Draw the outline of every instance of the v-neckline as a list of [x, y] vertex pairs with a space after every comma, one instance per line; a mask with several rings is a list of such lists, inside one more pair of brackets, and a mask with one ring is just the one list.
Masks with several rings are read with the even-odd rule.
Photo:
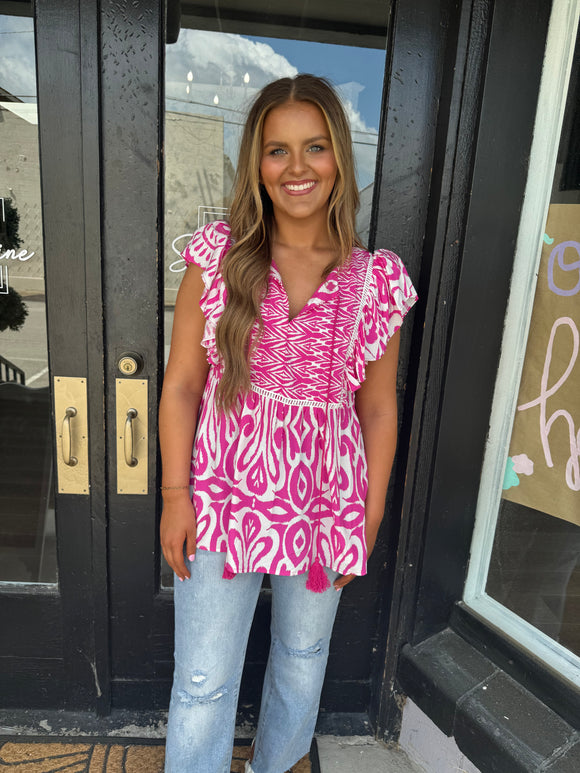
[[316, 299], [317, 299], [324, 287], [326, 286], [337, 270], [337, 267], [333, 268], [298, 312], [290, 318], [290, 306], [288, 293], [283, 281], [280, 271], [273, 258], [271, 261], [271, 271], [276, 274], [285, 298], [288, 312], [286, 316], [286, 322], [291, 323], [297, 319], [312, 303]]

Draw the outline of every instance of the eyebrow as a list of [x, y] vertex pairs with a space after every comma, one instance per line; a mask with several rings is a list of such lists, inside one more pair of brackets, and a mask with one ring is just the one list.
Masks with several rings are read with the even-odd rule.
[[[306, 145], [317, 141], [322, 140], [330, 141], [326, 135], [319, 135], [305, 140], [304, 144]], [[283, 147], [287, 147], [288, 145], [287, 143], [273, 140], [268, 142], [264, 145], [264, 148], [271, 146]]]

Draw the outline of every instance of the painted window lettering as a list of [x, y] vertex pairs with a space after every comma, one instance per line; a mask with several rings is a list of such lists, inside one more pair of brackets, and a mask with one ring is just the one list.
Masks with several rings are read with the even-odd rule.
[[[548, 284], [551, 291], [560, 296], [572, 296], [576, 294], [580, 291], [580, 243], [573, 241], [565, 241], [556, 245], [550, 255], [548, 263]], [[566, 272], [578, 272], [578, 281], [574, 287], [570, 289], [563, 289], [556, 284], [554, 273], [556, 258], [559, 269]], [[565, 251], [569, 248], [575, 249], [579, 259], [567, 264], [564, 260]]]

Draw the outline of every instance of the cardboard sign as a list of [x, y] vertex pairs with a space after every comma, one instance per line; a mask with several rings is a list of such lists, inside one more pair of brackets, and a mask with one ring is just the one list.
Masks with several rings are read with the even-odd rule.
[[579, 204], [554, 204], [549, 207], [534, 305], [504, 481], [504, 498], [580, 525], [580, 209]]

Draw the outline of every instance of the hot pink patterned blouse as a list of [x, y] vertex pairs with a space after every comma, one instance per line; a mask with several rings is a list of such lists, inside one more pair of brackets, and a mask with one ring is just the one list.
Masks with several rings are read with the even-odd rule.
[[199, 549], [227, 553], [225, 577], [242, 572], [261, 572], [291, 576], [307, 571], [318, 557], [321, 564], [341, 574], [366, 574], [364, 506], [367, 489], [367, 470], [362, 435], [354, 404], [355, 393], [365, 378], [365, 364], [383, 356], [390, 337], [398, 330], [417, 296], [399, 257], [383, 249], [372, 255], [362, 249], [354, 249], [348, 265], [332, 271], [299, 314], [290, 321], [288, 301], [278, 270], [272, 264], [267, 294], [262, 305], [263, 333], [251, 362], [251, 392], [239, 397], [236, 409], [228, 414], [219, 414], [213, 399], [222, 369], [215, 345], [215, 328], [226, 302], [226, 289], [219, 270], [220, 260], [230, 244], [228, 224], [217, 221], [197, 230], [181, 257], [202, 267], [205, 291], [199, 303], [207, 320], [203, 340], [210, 368], [201, 405], [191, 467], [191, 483], [197, 519], [197, 545]]

